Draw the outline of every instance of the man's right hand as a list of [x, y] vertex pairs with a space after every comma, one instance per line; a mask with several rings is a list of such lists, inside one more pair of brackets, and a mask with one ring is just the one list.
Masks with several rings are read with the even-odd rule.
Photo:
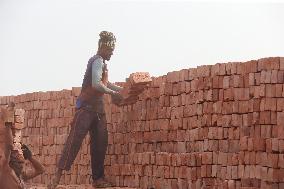
[[118, 92], [113, 92], [111, 96], [112, 98], [112, 103], [117, 104], [115, 105], [120, 105], [120, 104], [123, 100], [124, 99], [122, 95]]

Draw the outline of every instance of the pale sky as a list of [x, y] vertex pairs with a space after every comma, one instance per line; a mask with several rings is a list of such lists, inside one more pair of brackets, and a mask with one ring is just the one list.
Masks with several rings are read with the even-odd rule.
[[238, 3], [238, 1], [148, 1], [106, 1], [84, 0], [0, 0], [0, 96], [21, 94], [31, 92], [70, 89], [81, 85], [88, 59], [96, 52], [100, 31], [105, 30], [113, 32], [117, 38], [116, 49], [112, 58], [108, 63], [110, 81], [124, 81], [132, 72], [148, 72], [153, 76], [159, 76], [164, 75], [168, 72], [204, 65], [236, 61], [244, 61], [273, 56], [284, 56], [284, 3], [280, 1], [263, 1], [259, 3], [253, 1]]

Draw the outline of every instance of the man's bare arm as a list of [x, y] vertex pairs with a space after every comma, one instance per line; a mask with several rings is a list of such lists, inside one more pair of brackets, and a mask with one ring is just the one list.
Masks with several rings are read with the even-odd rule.
[[123, 88], [124, 87], [121, 87], [110, 82], [108, 82], [107, 85], [107, 87], [117, 92], [121, 91]]
[[28, 170], [30, 171], [23, 172], [23, 178], [24, 180], [28, 180], [33, 178], [41, 174], [45, 171], [43, 166], [39, 161], [32, 157], [28, 160], [30, 161], [33, 168], [33, 170]]

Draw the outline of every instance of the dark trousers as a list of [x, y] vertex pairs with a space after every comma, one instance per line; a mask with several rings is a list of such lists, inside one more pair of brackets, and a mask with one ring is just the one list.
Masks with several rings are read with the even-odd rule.
[[73, 163], [81, 146], [83, 140], [88, 132], [89, 130], [90, 138], [90, 144], [91, 142], [90, 148], [91, 156], [92, 176], [93, 180], [95, 180], [104, 177], [104, 161], [107, 148], [108, 140], [108, 135], [105, 114], [98, 113], [93, 111], [86, 108], [79, 108], [76, 112], [73, 120], [71, 124], [71, 130], [67, 139], [60, 159], [58, 164], [58, 168], [65, 170], [70, 170], [71, 166]]

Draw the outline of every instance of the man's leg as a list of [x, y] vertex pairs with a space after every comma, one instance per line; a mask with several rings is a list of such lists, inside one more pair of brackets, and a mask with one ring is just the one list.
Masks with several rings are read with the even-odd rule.
[[62, 173], [63, 170], [70, 170], [71, 166], [73, 163], [81, 146], [82, 142], [90, 128], [92, 122], [93, 122], [95, 114], [93, 112], [82, 109], [80, 109], [76, 111], [74, 118], [71, 124], [71, 130], [68, 137], [67, 138], [66, 142], [58, 164], [58, 169], [57, 171], [51, 187], [49, 188], [55, 188], [58, 184], [60, 180]]
[[104, 180], [104, 161], [108, 143], [108, 134], [106, 120], [105, 114], [98, 114], [97, 118], [95, 120], [90, 128], [90, 137], [91, 143], [90, 147], [91, 155], [92, 172], [92, 176], [94, 183], [104, 183], [99, 185], [110, 186], [112, 185]]

